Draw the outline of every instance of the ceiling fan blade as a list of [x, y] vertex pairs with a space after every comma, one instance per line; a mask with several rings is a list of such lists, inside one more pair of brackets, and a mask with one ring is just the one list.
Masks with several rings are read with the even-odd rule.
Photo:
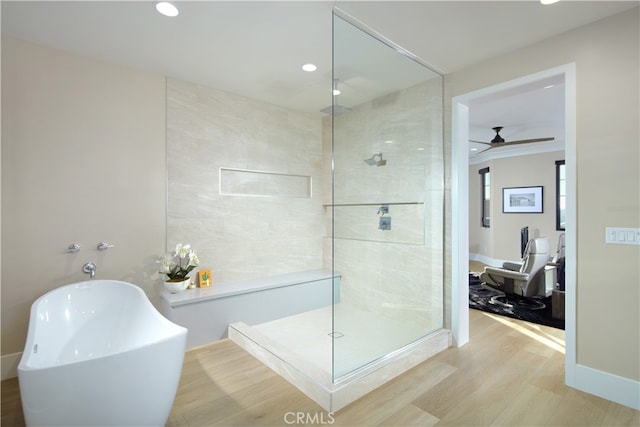
[[506, 141], [501, 137], [499, 133], [504, 127], [497, 126], [492, 128], [496, 133], [494, 139], [490, 142], [481, 141], [475, 140], [469, 140], [469, 142], [479, 144], [488, 145], [489, 146], [485, 149], [476, 153], [476, 155], [488, 150], [505, 146], [512, 145], [540, 142], [547, 141], [552, 141], [556, 139], [554, 137], [550, 137], [530, 139], [510, 141]]
[[522, 140], [510, 141], [498, 144], [494, 144], [497, 146], [514, 145], [519, 144], [530, 143], [548, 141], [552, 141], [556, 139], [553, 137], [547, 137], [545, 138], [539, 138]]
[[482, 150], [475, 153], [474, 155], [478, 155], [487, 151], [493, 148], [497, 148], [494, 146], [490, 146]]

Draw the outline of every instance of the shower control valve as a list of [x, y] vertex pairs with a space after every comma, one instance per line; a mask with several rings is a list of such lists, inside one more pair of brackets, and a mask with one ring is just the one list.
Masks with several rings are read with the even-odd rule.
[[379, 224], [378, 229], [386, 231], [391, 230], [391, 217], [380, 217], [379, 220]]
[[382, 216], [389, 213], [389, 206], [387, 205], [381, 205], [378, 209], [377, 214]]

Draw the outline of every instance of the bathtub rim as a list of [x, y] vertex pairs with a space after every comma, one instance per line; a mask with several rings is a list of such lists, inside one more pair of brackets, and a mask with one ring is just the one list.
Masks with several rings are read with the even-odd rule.
[[[97, 360], [132, 351], [144, 348], [174, 339], [183, 335], [187, 336], [188, 329], [181, 326], [171, 321], [161, 314], [151, 302], [147, 295], [142, 288], [132, 283], [119, 280], [107, 279], [95, 279], [71, 283], [55, 288], [38, 297], [32, 304], [30, 308], [29, 325], [24, 348], [17, 368], [18, 378], [21, 372], [29, 372], [33, 371], [51, 369]], [[163, 323], [163, 326], [167, 326], [171, 327], [171, 333], [161, 339], [140, 345], [106, 353], [86, 358], [55, 363], [51, 363], [41, 366], [29, 366], [30, 358], [33, 352], [35, 336], [35, 323], [37, 323], [37, 311], [39, 304], [53, 293], [64, 292], [64, 289], [71, 288], [79, 289], [83, 285], [99, 286], [104, 283], [114, 283], [118, 285], [133, 288], [142, 299], [145, 306], [150, 309], [153, 316]], [[32, 323], [32, 319], [36, 320]]]

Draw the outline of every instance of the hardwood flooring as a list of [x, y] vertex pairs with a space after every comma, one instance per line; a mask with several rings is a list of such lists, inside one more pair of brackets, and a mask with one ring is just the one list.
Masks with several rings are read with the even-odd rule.
[[478, 261], [471, 261], [470, 259], [469, 264], [469, 271], [472, 272], [479, 273], [483, 271], [484, 271], [484, 267], [488, 265], [482, 263]]
[[[388, 383], [334, 414], [329, 414], [290, 384], [229, 340], [225, 340], [187, 352], [178, 393], [167, 425], [171, 427], [186, 426], [276, 426], [299, 425], [370, 426], [640, 426], [640, 412], [564, 386], [564, 331], [470, 310], [470, 343], [460, 348], [450, 348]], [[2, 381], [1, 426], [24, 426], [17, 379]]]

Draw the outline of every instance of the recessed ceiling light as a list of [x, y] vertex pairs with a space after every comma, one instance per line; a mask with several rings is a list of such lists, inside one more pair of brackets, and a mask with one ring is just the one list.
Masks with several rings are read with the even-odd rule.
[[389, 144], [393, 143], [393, 140], [386, 140], [385, 143]]
[[478, 151], [478, 148], [471, 148], [470, 151]]
[[419, 151], [423, 151], [426, 149], [422, 147], [420, 147], [416, 149]]
[[173, 17], [178, 16], [179, 12], [176, 6], [171, 3], [167, 1], [155, 1], [154, 5], [157, 11], [162, 14], [169, 17]]
[[333, 96], [336, 96], [341, 94], [341, 92], [338, 87], [338, 79], [334, 79], [333, 82], [333, 88], [332, 92]]
[[549, 89], [554, 87], [553, 83], [552, 85], [548, 85], [543, 88], [545, 89]]
[[555, 3], [559, 1], [560, 0], [540, 0], [541, 4], [546, 5], [554, 4]]
[[313, 64], [309, 63], [302, 65], [302, 69], [307, 72], [312, 72], [317, 70], [317, 66]]

